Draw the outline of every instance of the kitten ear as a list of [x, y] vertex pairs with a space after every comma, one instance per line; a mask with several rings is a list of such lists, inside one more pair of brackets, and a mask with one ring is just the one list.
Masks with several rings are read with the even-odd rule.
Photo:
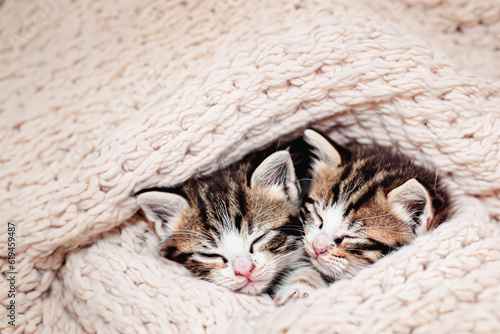
[[142, 193], [137, 196], [137, 201], [147, 218], [149, 220], [155, 224], [155, 229], [158, 236], [163, 240], [168, 239], [171, 234], [171, 227], [173, 222], [181, 217], [184, 211], [189, 208], [189, 204], [182, 196], [166, 192], [151, 191]]
[[407, 181], [402, 185], [394, 189], [388, 193], [387, 197], [391, 205], [394, 214], [412, 225], [415, 229], [415, 233], [418, 235], [426, 232], [432, 224], [432, 221], [434, 217], [434, 210], [430, 193], [426, 187], [416, 179], [414, 178]]
[[303, 136], [306, 143], [307, 143], [313, 147], [312, 153], [317, 156], [317, 161], [314, 161], [312, 171], [316, 170], [321, 163], [325, 163], [330, 166], [337, 166], [341, 165], [342, 161], [341, 155], [337, 149], [323, 136], [319, 133], [311, 129], [306, 129]]
[[253, 173], [251, 178], [250, 185], [251, 189], [262, 189], [272, 191], [285, 199], [293, 210], [294, 211], [298, 211], [300, 206], [300, 186], [295, 174], [294, 166], [292, 160], [288, 151], [279, 151], [272, 154], [263, 161], [256, 169]]

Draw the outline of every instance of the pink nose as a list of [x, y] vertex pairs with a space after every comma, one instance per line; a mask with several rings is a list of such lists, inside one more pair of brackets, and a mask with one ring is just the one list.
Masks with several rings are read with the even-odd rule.
[[235, 274], [238, 275], [243, 276], [248, 278], [255, 267], [254, 263], [253, 263], [252, 259], [245, 257], [236, 257], [235, 262], [233, 266]]
[[331, 244], [325, 236], [321, 235], [318, 235], [313, 241], [312, 245], [315, 252], [317, 256], [326, 252], [329, 248]]

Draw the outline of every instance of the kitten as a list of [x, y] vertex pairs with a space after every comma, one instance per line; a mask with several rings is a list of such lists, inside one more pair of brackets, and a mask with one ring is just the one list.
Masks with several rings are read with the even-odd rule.
[[[336, 280], [351, 278], [364, 268], [372, 264], [391, 252], [409, 243], [420, 235], [435, 228], [450, 216], [450, 207], [447, 195], [436, 174], [411, 162], [408, 158], [381, 147], [369, 147], [349, 145], [349, 151], [332, 142], [314, 130], [309, 129], [304, 132], [304, 139], [312, 148], [312, 153], [315, 157], [311, 167], [311, 181], [309, 193], [302, 206], [301, 219], [304, 225], [304, 247], [313, 265], [325, 280], [323, 286]], [[311, 272], [309, 267], [289, 277], [288, 284], [278, 292], [275, 299], [278, 304], [282, 304], [291, 298], [302, 297], [321, 284], [318, 276]], [[306, 284], [312, 280], [314, 284]]]
[[154, 223], [157, 234], [163, 242], [163, 252], [166, 258], [181, 263], [196, 276], [210, 281], [229, 290], [254, 295], [272, 291], [272, 287], [279, 279], [279, 274], [292, 264], [297, 262], [303, 251], [301, 245], [302, 226], [298, 218], [300, 207], [300, 186], [295, 174], [294, 167], [290, 154], [286, 151], [279, 151], [272, 154], [256, 167], [247, 159], [215, 173], [207, 177], [189, 180], [177, 191], [170, 192], [152, 191], [139, 192], [137, 200], [147, 219]]

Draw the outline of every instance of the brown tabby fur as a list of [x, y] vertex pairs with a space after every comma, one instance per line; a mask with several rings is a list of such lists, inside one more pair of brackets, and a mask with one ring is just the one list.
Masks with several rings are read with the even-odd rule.
[[[150, 218], [162, 217], [162, 223], [170, 232], [159, 236], [164, 240], [162, 247], [165, 257], [182, 264], [196, 276], [208, 280], [233, 291], [251, 294], [271, 293], [272, 286], [279, 281], [281, 273], [289, 268], [302, 254], [300, 240], [302, 225], [298, 219], [299, 207], [299, 188], [295, 181], [291, 183], [296, 192], [295, 206], [290, 205], [290, 198], [283, 195], [288, 191], [280, 192], [279, 187], [284, 185], [271, 185], [270, 189], [251, 186], [250, 181], [255, 168], [255, 163], [244, 160], [209, 176], [189, 180], [176, 190], [169, 189], [169, 193], [175, 193], [186, 200], [189, 206], [176, 218], [162, 216], [162, 210], [168, 210], [169, 204], [152, 206], [149, 210], [145, 204], [143, 210], [150, 211]], [[252, 282], [245, 286], [245, 278], [238, 274], [235, 264], [237, 256], [252, 260], [255, 266], [250, 277]], [[292, 174], [294, 168], [290, 161]], [[283, 176], [278, 173], [278, 179]]]
[[[276, 255], [296, 249], [295, 242], [297, 233], [293, 232], [299, 228], [297, 218], [292, 216], [290, 211], [286, 204], [278, 198], [270, 196], [266, 191], [249, 189], [247, 175], [251, 166], [249, 162], [243, 162], [218, 173], [209, 178], [191, 180], [185, 183], [181, 189], [191, 201], [191, 208], [173, 228], [173, 234], [165, 243], [166, 256], [183, 264], [196, 275], [202, 277], [209, 277], [212, 271], [225, 265], [205, 263], [195, 260], [191, 255], [198, 252], [207, 253], [219, 239], [219, 232], [225, 229], [236, 228], [245, 236], [262, 233], [271, 230], [281, 232], [260, 248], [259, 251], [266, 251]], [[231, 221], [235, 223], [234, 226], [226, 226], [221, 222], [220, 211], [221, 202], [227, 207]], [[206, 237], [201, 238], [193, 237], [187, 238], [178, 231], [193, 231]]]
[[[419, 226], [403, 219], [400, 212], [395, 212], [387, 196], [390, 191], [399, 187], [412, 178], [416, 178], [429, 192], [434, 211], [434, 217], [425, 228], [425, 232], [434, 229], [450, 216], [450, 207], [447, 194], [436, 173], [416, 165], [409, 159], [386, 148], [348, 145], [350, 152], [333, 143], [342, 157], [341, 166], [332, 166], [319, 161], [313, 171], [310, 191], [301, 212], [305, 234], [304, 242], [305, 248], [316, 268], [329, 279], [339, 279], [352, 277], [363, 268], [373, 263], [389, 253], [411, 242], [419, 233]], [[321, 230], [322, 219], [326, 219], [327, 209], [338, 206], [341, 213], [335, 235], [330, 235], [332, 246], [327, 252], [317, 257], [312, 245], [314, 234]], [[422, 203], [414, 203], [410, 210], [415, 219], [422, 211]], [[318, 220], [312, 216], [320, 217], [323, 212], [323, 217]]]

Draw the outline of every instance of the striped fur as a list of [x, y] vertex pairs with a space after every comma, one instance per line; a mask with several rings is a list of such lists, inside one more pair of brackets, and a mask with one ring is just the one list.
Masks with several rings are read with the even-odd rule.
[[[267, 158], [256, 168], [250, 161], [244, 161], [206, 177], [187, 181], [176, 193], [144, 192], [138, 195], [138, 201], [147, 217], [156, 224], [156, 230], [163, 241], [163, 250], [166, 257], [182, 264], [196, 276], [208, 280], [233, 291], [251, 294], [259, 294], [267, 291], [279, 278], [279, 274], [297, 261], [302, 254], [300, 239], [303, 232], [301, 222], [297, 219], [300, 208], [299, 187], [294, 172], [293, 165], [288, 152], [280, 151]], [[178, 213], [170, 204], [177, 201], [173, 206], [183, 208]]]
[[317, 158], [312, 166], [312, 180], [309, 193], [302, 208], [301, 215], [305, 230], [304, 247], [314, 265], [323, 276], [330, 280], [349, 278], [391, 252], [409, 243], [419, 235], [435, 228], [450, 216], [447, 194], [436, 173], [414, 164], [410, 159], [385, 148], [348, 145], [349, 151], [340, 147], [313, 130], [306, 130], [304, 138], [312, 147]]

